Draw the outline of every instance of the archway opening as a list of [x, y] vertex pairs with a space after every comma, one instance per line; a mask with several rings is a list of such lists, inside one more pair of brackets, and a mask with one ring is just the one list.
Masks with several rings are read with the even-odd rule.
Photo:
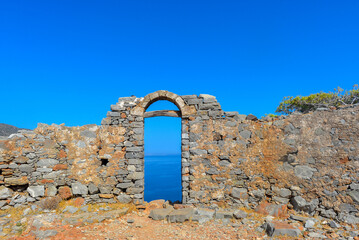
[[[144, 136], [145, 144], [144, 148], [145, 152], [144, 165], [145, 178], [144, 201], [150, 201], [160, 199], [170, 200], [172, 202], [181, 202], [182, 198], [181, 160], [181, 117], [169, 117], [159, 116], [157, 117], [145, 117], [145, 132]], [[151, 104], [145, 113], [147, 113], [154, 111], [169, 110], [176, 111], [180, 110], [172, 103], [165, 100], [160, 100]]]

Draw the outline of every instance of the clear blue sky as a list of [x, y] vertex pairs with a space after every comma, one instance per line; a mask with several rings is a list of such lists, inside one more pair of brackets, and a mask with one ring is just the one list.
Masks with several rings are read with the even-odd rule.
[[321, 91], [329, 91], [338, 86], [349, 90], [359, 80], [359, 1], [266, 1], [209, 1], [170, 1], [166, 0], [136, 1], [63, 1], [13, 1], [0, 2], [0, 122], [27, 128], [35, 128], [38, 122], [64, 124], [71, 126], [94, 123], [99, 124], [111, 105], [117, 102], [117, 97], [135, 95], [140, 97], [157, 90], [164, 89], [180, 94], [193, 94], [208, 93], [216, 96], [225, 111], [237, 111], [244, 114], [252, 113], [259, 116], [273, 112], [284, 96], [294, 95], [305, 95]]

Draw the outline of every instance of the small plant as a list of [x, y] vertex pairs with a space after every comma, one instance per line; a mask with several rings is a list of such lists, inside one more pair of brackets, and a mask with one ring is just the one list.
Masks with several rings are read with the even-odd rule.
[[60, 201], [61, 203], [61, 198], [59, 197], [47, 197], [49, 198], [42, 199], [39, 204], [40, 208], [44, 210], [54, 210], [58, 208]]
[[359, 89], [357, 84], [354, 85], [352, 90], [345, 91], [339, 87], [332, 92], [327, 93], [323, 92], [318, 93], [309, 95], [310, 96], [285, 97], [276, 110], [276, 112], [280, 113], [289, 114], [295, 111], [303, 113], [307, 113], [315, 110], [319, 108], [339, 107], [339, 106], [355, 104], [359, 102]]
[[265, 117], [275, 118], [279, 116], [279, 115], [274, 114], [270, 113], [271, 114], [265, 114]]

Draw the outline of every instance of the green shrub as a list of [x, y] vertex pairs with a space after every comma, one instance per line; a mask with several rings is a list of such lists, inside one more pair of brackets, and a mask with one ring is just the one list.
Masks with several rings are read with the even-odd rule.
[[327, 93], [323, 92], [318, 93], [307, 96], [285, 97], [276, 110], [276, 112], [280, 113], [289, 114], [295, 111], [301, 112], [302, 113], [306, 113], [315, 110], [319, 108], [338, 107], [343, 105], [347, 105], [354, 104], [359, 102], [359, 92], [358, 85], [354, 85], [352, 90], [346, 91], [345, 92], [339, 87], [332, 92]]

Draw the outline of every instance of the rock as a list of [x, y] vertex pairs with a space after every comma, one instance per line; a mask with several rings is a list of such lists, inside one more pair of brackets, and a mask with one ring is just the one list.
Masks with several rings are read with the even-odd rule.
[[315, 223], [312, 219], [308, 219], [305, 223], [305, 228], [313, 228], [315, 224]]
[[359, 203], [359, 191], [354, 190], [354, 191], [349, 192], [349, 196], [353, 199], [354, 202]]
[[296, 176], [303, 179], [307, 179], [308, 180], [312, 178], [313, 174], [313, 172], [318, 171], [314, 168], [312, 168], [308, 166], [304, 165], [299, 165], [294, 168], [294, 172]]
[[80, 135], [81, 136], [89, 138], [96, 138], [96, 133], [92, 131], [86, 130], [85, 130], [81, 132]]
[[37, 167], [52, 167], [59, 163], [59, 161], [54, 159], [41, 159], [36, 163]]
[[7, 205], [8, 204], [7, 201], [3, 200], [4, 201], [0, 201], [0, 208], [1, 208]]
[[117, 200], [121, 203], [125, 204], [130, 203], [132, 199], [131, 198], [129, 195], [123, 194], [119, 194], [121, 195], [117, 196]]
[[248, 199], [248, 195], [247, 190], [246, 188], [239, 188], [233, 187], [230, 195], [235, 198], [240, 199]]
[[314, 232], [310, 232], [309, 231], [308, 236], [311, 238], [326, 239], [327, 237], [326, 236], [319, 233]]
[[332, 228], [339, 228], [342, 226], [340, 225], [339, 224], [332, 220], [333, 221], [331, 221], [327, 224]]
[[72, 214], [78, 211], [78, 208], [77, 208], [73, 206], [67, 206], [62, 212], [64, 213], [68, 212]]
[[58, 232], [55, 230], [47, 230], [43, 231], [39, 230], [37, 231], [33, 231], [34, 235], [35, 234], [37, 239], [46, 239], [53, 236], [57, 235]]
[[248, 120], [255, 121], [259, 119], [254, 115], [252, 114], [250, 114], [246, 116], [246, 120]]
[[315, 199], [308, 203], [305, 199], [300, 196], [297, 196], [293, 198], [292, 197], [291, 202], [293, 206], [294, 210], [298, 211], [302, 211], [307, 212], [310, 214], [315, 210], [319, 203], [319, 200], [317, 199]]
[[56, 196], [57, 192], [57, 188], [53, 185], [49, 185], [51, 186], [48, 186], [45, 192], [45, 195], [48, 196]]
[[174, 210], [169, 213], [168, 216], [168, 221], [171, 222], [183, 222], [190, 219], [193, 215], [194, 214], [194, 210], [191, 208], [184, 208], [182, 209]]
[[153, 209], [150, 213], [149, 217], [150, 217], [154, 220], [162, 220], [166, 219], [169, 214], [173, 211], [174, 211], [173, 209], [165, 208], [163, 209]]
[[223, 209], [220, 209], [216, 210], [215, 214], [215, 218], [218, 219], [229, 219], [233, 218], [234, 211], [230, 210]]
[[4, 186], [0, 186], [0, 198], [1, 200], [11, 198], [12, 196], [13, 191], [9, 188], [7, 188]]
[[31, 173], [33, 171], [33, 167], [31, 165], [27, 164], [23, 164], [19, 166], [19, 170], [22, 172]]
[[146, 205], [144, 212], [145, 214], [149, 214], [151, 211], [151, 210], [159, 208], [163, 208], [164, 204], [165, 204], [165, 200], [161, 199], [157, 200], [155, 200], [148, 203]]
[[351, 183], [350, 185], [350, 189], [355, 190], [359, 190], [359, 184], [355, 183]]
[[27, 188], [27, 190], [31, 197], [36, 198], [36, 197], [40, 197], [45, 195], [45, 191], [44, 186], [31, 186]]
[[308, 217], [304, 217], [296, 215], [290, 215], [290, 218], [294, 220], [299, 221], [304, 223], [305, 222], [309, 219]]
[[262, 202], [257, 206], [258, 207], [254, 210], [258, 213], [275, 217], [287, 217], [287, 206], [283, 204], [279, 204], [279, 205], [266, 202]]
[[144, 173], [142, 172], [136, 172], [128, 174], [127, 179], [132, 180], [136, 180], [145, 178], [144, 177]]
[[194, 213], [197, 221], [201, 223], [204, 219], [208, 219], [208, 220], [213, 218], [215, 214], [215, 210], [204, 208], [199, 208], [195, 209]]
[[283, 236], [296, 237], [300, 236], [301, 233], [300, 230], [287, 223], [282, 222], [278, 222], [274, 221], [274, 222], [265, 223], [264, 228], [265, 229], [268, 236], [272, 237], [279, 236]]
[[97, 186], [93, 183], [91, 182], [88, 186], [89, 193], [92, 195], [93, 194], [95, 194], [99, 192], [99, 190]]
[[265, 190], [263, 189], [256, 189], [258, 190], [253, 190], [249, 193], [254, 197], [260, 199], [262, 199], [265, 195]]
[[246, 218], [248, 214], [244, 211], [242, 210], [236, 210], [233, 214], [233, 216], [237, 219], [241, 219]]
[[5, 184], [13, 186], [20, 185], [25, 185], [29, 183], [28, 178], [25, 176], [17, 178], [13, 177], [15, 178], [5, 178]]
[[131, 224], [135, 222], [134, 219], [127, 219], [127, 223]]
[[59, 188], [58, 193], [59, 191], [59, 196], [63, 199], [65, 200], [70, 198], [72, 197], [72, 193], [71, 189], [67, 186], [63, 186]]
[[88, 194], [88, 190], [87, 186], [84, 185], [80, 183], [72, 183], [71, 186], [72, 190], [72, 194], [77, 195], [86, 195]]
[[245, 131], [242, 131], [239, 133], [241, 137], [242, 136], [244, 139], [248, 139], [251, 138], [251, 133], [252, 135], [251, 131], [247, 130], [243, 130]]

